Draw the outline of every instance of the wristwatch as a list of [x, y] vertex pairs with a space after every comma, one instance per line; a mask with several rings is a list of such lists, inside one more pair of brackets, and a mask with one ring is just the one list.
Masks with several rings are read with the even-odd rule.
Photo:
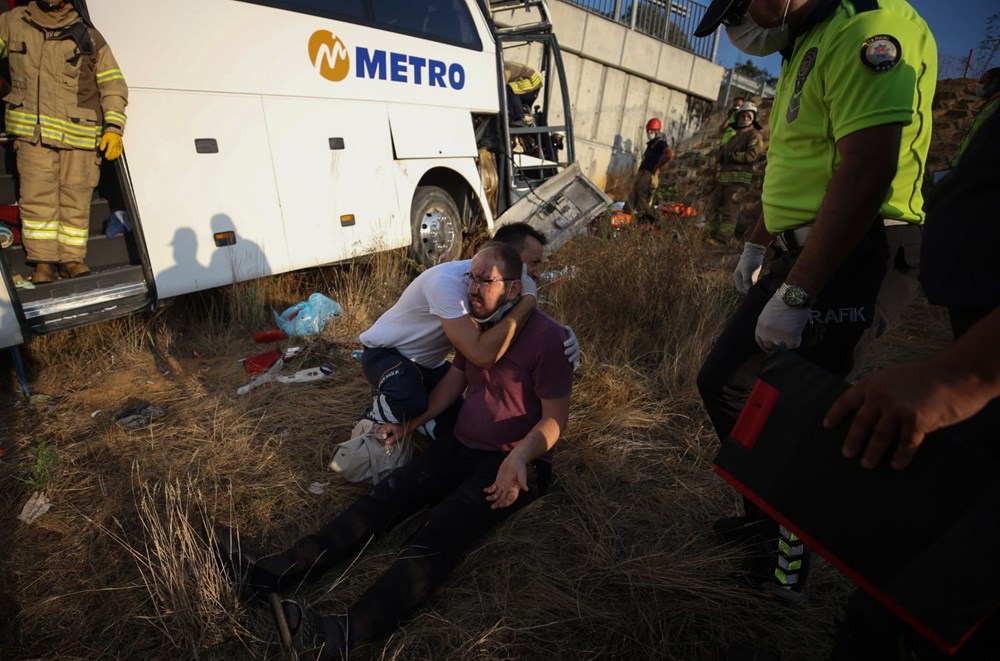
[[813, 298], [801, 286], [784, 283], [777, 289], [777, 294], [785, 305], [792, 308], [801, 308], [808, 307], [813, 303]]

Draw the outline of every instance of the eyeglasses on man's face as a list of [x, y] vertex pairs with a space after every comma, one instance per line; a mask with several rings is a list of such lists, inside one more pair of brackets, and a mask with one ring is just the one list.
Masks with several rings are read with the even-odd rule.
[[467, 286], [477, 286], [475, 287], [489, 286], [497, 282], [510, 282], [521, 279], [519, 278], [504, 278], [500, 277], [494, 278], [483, 278], [475, 275], [470, 272], [466, 272], [463, 277]]

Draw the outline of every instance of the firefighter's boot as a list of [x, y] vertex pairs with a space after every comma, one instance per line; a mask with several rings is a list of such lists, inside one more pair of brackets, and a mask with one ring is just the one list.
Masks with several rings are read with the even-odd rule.
[[34, 271], [30, 279], [33, 284], [44, 284], [54, 282], [58, 276], [56, 269], [51, 263], [37, 263], [35, 266]]
[[82, 261], [73, 261], [71, 262], [67, 262], [61, 265], [63, 272], [70, 278], [75, 278], [91, 274], [89, 267]]

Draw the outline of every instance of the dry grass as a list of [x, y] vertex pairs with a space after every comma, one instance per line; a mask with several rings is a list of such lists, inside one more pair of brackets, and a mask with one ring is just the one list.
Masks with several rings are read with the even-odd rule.
[[[272, 551], [319, 525], [365, 490], [323, 470], [334, 442], [344, 439], [370, 393], [346, 346], [392, 302], [409, 276], [404, 256], [390, 252], [362, 262], [293, 277], [283, 276], [188, 298], [158, 313], [44, 338], [32, 345], [34, 390], [53, 396], [48, 402], [5, 408], [0, 415], [4, 454], [0, 472], [0, 644], [3, 658], [90, 659], [183, 659], [280, 658], [277, 638], [264, 612], [242, 606], [210, 557], [206, 521], [233, 525], [250, 541]], [[576, 382], [570, 430], [560, 446], [556, 481], [548, 495], [484, 538], [425, 610], [389, 639], [360, 647], [354, 659], [720, 659], [732, 640], [782, 648], [785, 659], [821, 659], [829, 626], [849, 587], [824, 565], [813, 572], [809, 602], [792, 607], [728, 580], [740, 559], [709, 532], [712, 519], [733, 512], [737, 498], [710, 470], [716, 444], [693, 388], [694, 371], [734, 301], [716, 256], [701, 254], [681, 224], [653, 231], [573, 241], [556, 258], [576, 271], [543, 289], [549, 311], [575, 326], [586, 360]], [[312, 384], [269, 385], [240, 398], [234, 390], [248, 379], [235, 359], [266, 349], [250, 341], [253, 331], [268, 327], [266, 312], [301, 300], [313, 291], [325, 292], [344, 306], [344, 316], [306, 347], [295, 367], [330, 361], [336, 377]], [[329, 611], [343, 610], [387, 566], [415, 523], [411, 520], [371, 545], [359, 559], [299, 592]], [[47, 490], [55, 507], [30, 527], [14, 520], [29, 494], [29, 450], [41, 440], [58, 453]], [[128, 432], [111, 423], [113, 414], [140, 398], [165, 408], [165, 418], [140, 431]], [[308, 492], [314, 481], [326, 485], [321, 496]]]

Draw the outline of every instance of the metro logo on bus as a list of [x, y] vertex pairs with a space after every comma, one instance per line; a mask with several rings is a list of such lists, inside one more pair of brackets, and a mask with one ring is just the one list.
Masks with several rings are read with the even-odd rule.
[[350, 58], [347, 48], [339, 38], [326, 30], [317, 30], [310, 38], [308, 46], [309, 54], [311, 60], [318, 73], [323, 77], [333, 82], [339, 82], [346, 77], [350, 69]]
[[[424, 57], [357, 46], [354, 53], [355, 77], [413, 84], [461, 90], [465, 84], [465, 71], [462, 65]], [[340, 38], [326, 30], [318, 30], [311, 35], [308, 46], [309, 56], [314, 67], [322, 77], [333, 82], [340, 82], [346, 78], [351, 69], [351, 59], [349, 51]]]

